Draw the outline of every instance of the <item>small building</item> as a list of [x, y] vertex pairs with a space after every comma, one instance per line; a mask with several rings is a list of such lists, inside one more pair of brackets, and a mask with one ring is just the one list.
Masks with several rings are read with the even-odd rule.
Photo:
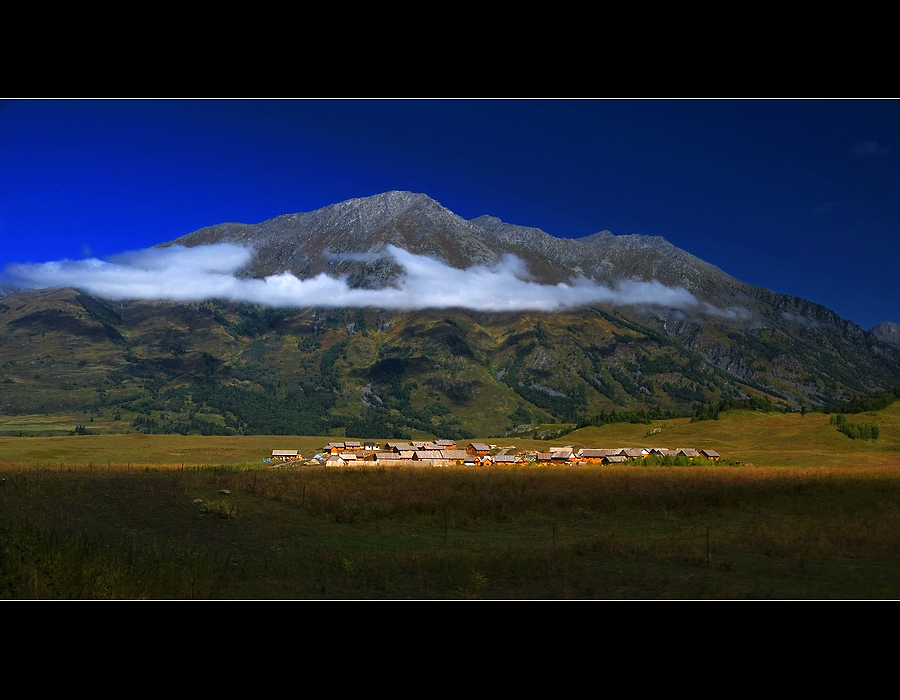
[[272, 450], [271, 460], [287, 461], [301, 458], [297, 450]]
[[466, 451], [470, 454], [477, 456], [489, 456], [492, 448], [488, 445], [483, 443], [469, 443], [466, 448]]
[[622, 448], [615, 451], [614, 454], [627, 457], [629, 459], [642, 459], [650, 452], [641, 448]]
[[720, 458], [720, 454], [715, 451], [710, 449], [704, 449], [699, 451], [699, 454], [709, 460], [712, 460], [718, 462]]
[[551, 463], [575, 463], [579, 459], [571, 447], [551, 449]]
[[384, 452], [392, 452], [397, 453], [401, 452], [410, 451], [414, 448], [407, 442], [386, 442], [383, 449]]
[[589, 463], [602, 463], [603, 458], [613, 454], [613, 450], [609, 449], [587, 449], [581, 449], [577, 456], [581, 462], [582, 461]]

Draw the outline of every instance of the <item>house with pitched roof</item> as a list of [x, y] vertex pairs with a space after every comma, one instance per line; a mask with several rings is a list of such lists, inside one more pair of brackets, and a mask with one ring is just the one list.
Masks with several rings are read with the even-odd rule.
[[613, 454], [615, 450], [609, 449], [598, 449], [586, 448], [579, 451], [577, 455], [580, 461], [591, 463], [602, 463], [603, 458]]

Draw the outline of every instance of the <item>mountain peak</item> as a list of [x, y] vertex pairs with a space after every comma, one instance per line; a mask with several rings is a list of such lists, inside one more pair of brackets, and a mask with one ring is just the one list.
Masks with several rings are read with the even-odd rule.
[[389, 215], [395, 215], [411, 209], [438, 208], [447, 211], [440, 203], [425, 194], [398, 190], [394, 190], [370, 196], [351, 199], [331, 205], [316, 211], [323, 211], [331, 209], [358, 211], [364, 213], [370, 212], [372, 213], [379, 212]]
[[424, 193], [393, 190], [370, 196], [346, 200], [311, 212], [279, 216], [256, 225], [226, 224], [206, 228], [174, 241], [188, 247], [205, 243], [232, 242], [254, 247], [254, 259], [246, 274], [259, 277], [289, 272], [302, 279], [322, 273], [353, 276], [355, 285], [379, 287], [402, 272], [381, 253], [390, 245], [415, 254], [437, 258], [456, 268], [496, 264], [507, 254], [523, 259], [534, 281], [551, 285], [584, 277], [605, 285], [615, 285], [624, 280], [655, 280], [665, 285], [681, 286], [717, 305], [724, 289], [742, 284], [658, 236], [627, 235], [615, 236], [606, 230], [578, 239], [557, 238], [536, 227], [511, 224], [486, 214], [467, 221]]

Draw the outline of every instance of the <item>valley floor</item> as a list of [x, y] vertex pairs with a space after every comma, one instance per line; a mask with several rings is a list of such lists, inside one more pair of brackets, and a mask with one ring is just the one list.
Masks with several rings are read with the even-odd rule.
[[503, 447], [543, 451], [554, 445], [580, 446], [686, 444], [717, 449], [729, 463], [668, 467], [636, 465], [342, 468], [310, 467], [271, 469], [261, 461], [277, 448], [312, 453], [336, 438], [319, 436], [198, 437], [129, 434], [0, 439], [0, 596], [7, 598], [300, 599], [896, 599], [900, 593], [900, 405], [852, 418], [880, 425], [878, 441], [852, 440], [837, 431], [825, 415], [723, 414], [718, 421], [673, 420], [648, 426], [625, 424], [582, 429], [553, 442], [501, 440]]
[[[760, 466], [789, 466], [806, 467], [837, 466], [900, 467], [900, 401], [880, 411], [849, 416], [849, 421], [876, 424], [880, 429], [879, 440], [854, 440], [837, 431], [827, 414], [809, 413], [805, 415], [738, 411], [721, 414], [720, 419], [692, 423], [690, 419], [675, 419], [644, 424], [622, 423], [576, 430], [551, 441], [484, 437], [470, 441], [499, 444], [508, 451], [548, 452], [552, 447], [596, 448], [629, 447], [689, 447], [716, 450], [727, 462], [750, 463]], [[0, 463], [18, 463], [25, 466], [60, 468], [111, 465], [173, 466], [220, 464], [261, 464], [275, 449], [295, 449], [304, 456], [312, 456], [343, 436], [209, 436], [121, 434], [62, 435], [39, 437], [17, 437], [0, 434]], [[0, 416], [0, 433], [16, 423], [34, 430], [53, 425], [58, 432], [72, 432], [77, 425], [68, 416]], [[385, 436], [355, 436], [358, 441], [369, 440], [384, 445]], [[423, 441], [435, 437], [422, 435]]]
[[433, 469], [324, 469], [275, 470], [256, 467], [219, 467], [23, 469], [7, 463], [0, 486], [0, 596], [8, 598], [299, 599], [895, 599], [900, 595], [900, 471], [874, 468], [647, 467], [643, 466]]

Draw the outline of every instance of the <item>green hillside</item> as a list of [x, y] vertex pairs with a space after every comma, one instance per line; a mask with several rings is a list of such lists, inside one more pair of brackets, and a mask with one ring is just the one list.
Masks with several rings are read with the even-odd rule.
[[395, 314], [372, 310], [288, 311], [212, 302], [199, 304], [109, 303], [67, 289], [7, 296], [0, 318], [0, 411], [6, 415], [53, 414], [69, 411], [87, 412], [108, 431], [176, 432], [198, 434], [272, 434], [379, 433], [394, 437], [418, 433], [464, 438], [478, 434], [501, 435], [515, 426], [578, 422], [583, 416], [613, 409], [652, 410], [661, 415], [686, 415], [695, 403], [740, 395], [740, 384], [674, 344], [614, 323], [605, 313], [591, 310], [570, 314], [492, 315], [463, 312]]
[[[621, 420], [672, 419], [695, 414], [697, 407], [761, 396], [790, 411], [813, 404], [805, 394], [789, 394], [784, 381], [758, 382], [767, 358], [761, 349], [753, 360], [754, 382], [717, 367], [698, 353], [648, 327], [598, 307], [567, 313], [390, 312], [375, 310], [290, 310], [221, 303], [108, 302], [68, 289], [21, 293], [5, 298], [0, 313], [0, 430], [9, 434], [63, 434], [78, 427], [81, 432], [128, 432], [209, 435], [379, 435], [387, 438], [505, 436], [555, 436], [578, 424], [602, 424], [614, 410]], [[821, 383], [832, 386], [831, 396], [864, 396], [862, 383], [842, 372], [822, 370]], [[776, 344], [772, 360], [772, 365], [785, 362]], [[809, 361], [806, 374], [828, 364]], [[754, 350], [754, 344], [742, 339], [734, 345]]]

